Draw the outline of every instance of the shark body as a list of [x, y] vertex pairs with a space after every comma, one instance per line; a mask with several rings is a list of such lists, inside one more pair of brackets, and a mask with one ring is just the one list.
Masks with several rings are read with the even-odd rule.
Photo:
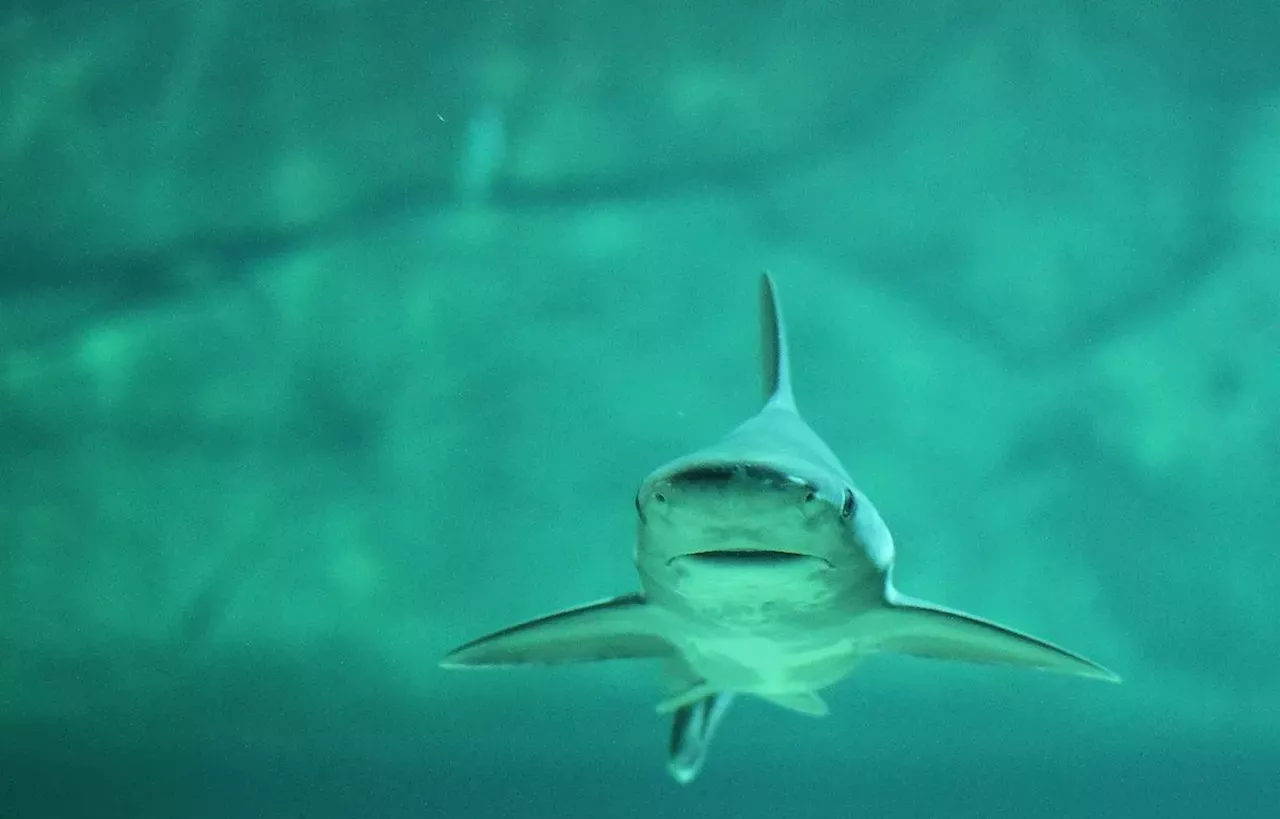
[[892, 585], [893, 537], [869, 498], [857, 488], [835, 455], [799, 415], [793, 393], [786, 335], [774, 283], [767, 273], [760, 282], [764, 408], [719, 441], [660, 467], [643, 482], [636, 496], [637, 538], [634, 559], [641, 591], [566, 610], [487, 635], [455, 649], [441, 662], [444, 667], [525, 666], [631, 658], [663, 661], [668, 692], [657, 709], [673, 714], [667, 768], [678, 782], [691, 782], [701, 770], [711, 738], [735, 695], [751, 694], [798, 713], [821, 717], [828, 709], [819, 692], [848, 675], [868, 655], [887, 653], [1031, 668], [1111, 681], [1120, 679], [1106, 668], [1054, 644], [971, 615], [905, 596]]

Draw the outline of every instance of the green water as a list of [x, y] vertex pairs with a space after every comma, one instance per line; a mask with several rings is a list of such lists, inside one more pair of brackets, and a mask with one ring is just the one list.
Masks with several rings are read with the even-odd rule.
[[[0, 10], [0, 817], [195, 817], [1272, 817], [1280, 806], [1280, 559], [1280, 62], [1280, 12], [1268, 4], [1049, 3], [1045, 4], [880, 3], [340, 2], [17, 2]], [[744, 697], [724, 722], [700, 780], [682, 788], [667, 778], [660, 670], [642, 661], [498, 672], [443, 672], [436, 663], [454, 645], [510, 623], [634, 589], [635, 489], [650, 469], [719, 437], [759, 408], [757, 274], [769, 268], [782, 288], [800, 408], [885, 516], [897, 542], [896, 584], [908, 593], [1008, 623], [1086, 654], [1125, 677], [1120, 686], [1021, 671], [877, 656], [826, 693], [831, 715], [811, 720]]]

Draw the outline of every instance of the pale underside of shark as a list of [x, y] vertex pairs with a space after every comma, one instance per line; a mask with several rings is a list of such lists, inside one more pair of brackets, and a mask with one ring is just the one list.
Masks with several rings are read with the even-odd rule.
[[673, 714], [668, 763], [672, 777], [685, 784], [701, 771], [710, 739], [735, 694], [751, 694], [793, 711], [816, 716], [828, 713], [819, 691], [847, 676], [866, 656], [884, 653], [1030, 668], [1110, 681], [1120, 679], [1106, 668], [1051, 643], [971, 615], [907, 597], [893, 587], [894, 546], [890, 532], [871, 501], [854, 484], [832, 452], [799, 415], [793, 395], [785, 330], [773, 280], [765, 273], [761, 283], [764, 408], [717, 443], [660, 467], [643, 482], [637, 495], [638, 532], [634, 559], [641, 591], [570, 609], [494, 632], [455, 649], [441, 662], [444, 667], [500, 667], [588, 662], [609, 659], [656, 659], [663, 663], [668, 692], [657, 708]]

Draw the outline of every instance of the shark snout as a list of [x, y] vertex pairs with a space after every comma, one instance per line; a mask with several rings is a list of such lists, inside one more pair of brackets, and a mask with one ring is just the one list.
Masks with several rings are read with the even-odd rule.
[[742, 523], [754, 513], [802, 508], [818, 498], [818, 488], [802, 478], [768, 466], [749, 463], [698, 463], [660, 478], [649, 479], [637, 498], [638, 505], [674, 511], [680, 509], [696, 509], [709, 517], [721, 516]]
[[734, 487], [751, 487], [759, 491], [777, 491], [804, 497], [817, 492], [817, 487], [800, 477], [767, 465], [751, 463], [712, 463], [695, 465], [673, 474], [665, 481], [669, 486], [689, 490], [704, 489], [713, 491], [730, 489]]

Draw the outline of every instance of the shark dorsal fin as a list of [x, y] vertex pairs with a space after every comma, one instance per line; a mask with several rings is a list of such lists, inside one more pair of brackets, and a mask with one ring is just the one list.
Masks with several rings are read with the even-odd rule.
[[794, 411], [796, 406], [792, 390], [786, 332], [774, 283], [769, 273], [764, 272], [761, 279], [761, 326], [763, 394], [766, 403]]

